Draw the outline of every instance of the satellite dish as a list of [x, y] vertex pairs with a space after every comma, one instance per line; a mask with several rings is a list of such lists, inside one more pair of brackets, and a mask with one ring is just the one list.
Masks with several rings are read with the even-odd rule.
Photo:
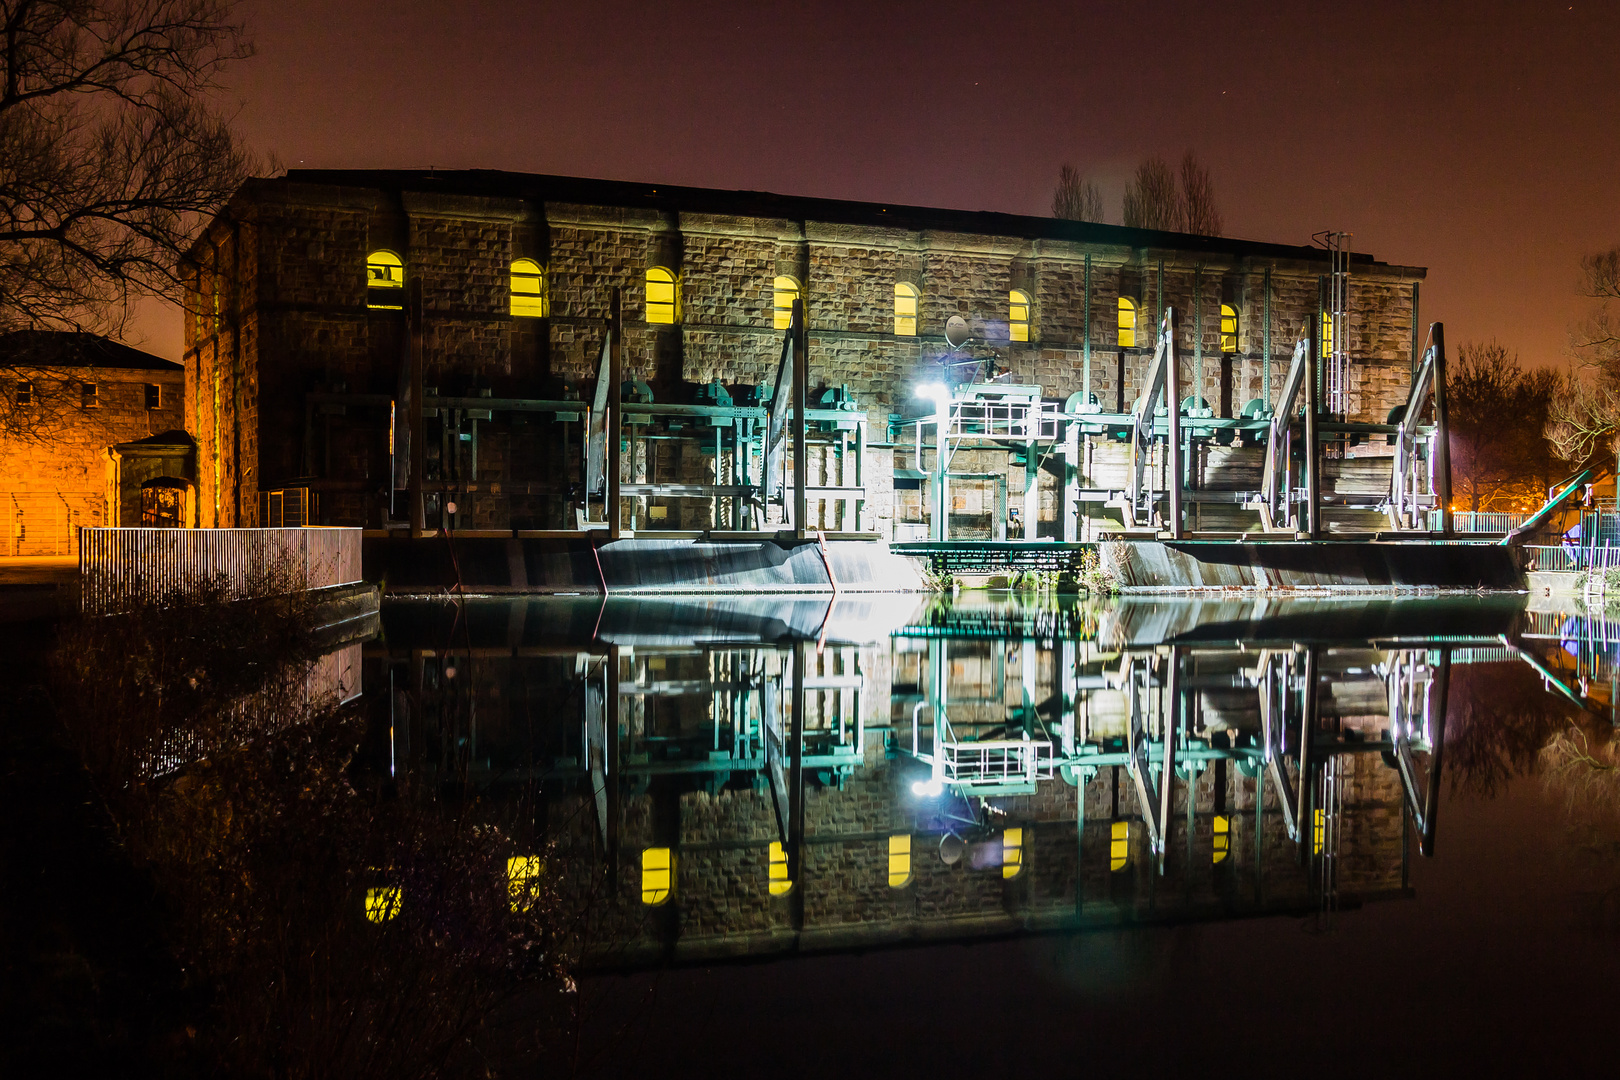
[[952, 349], [959, 348], [969, 340], [969, 330], [967, 321], [959, 315], [953, 315], [948, 319], [945, 329], [945, 335], [947, 342]]
[[946, 866], [954, 866], [959, 863], [966, 848], [965, 842], [960, 838], [952, 834], [948, 834], [941, 839], [939, 853], [941, 860]]

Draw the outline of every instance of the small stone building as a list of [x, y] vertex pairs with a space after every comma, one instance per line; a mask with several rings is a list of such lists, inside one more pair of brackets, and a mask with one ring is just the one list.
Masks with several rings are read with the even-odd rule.
[[[194, 452], [183, 434], [185, 371], [182, 365], [93, 334], [44, 331], [16, 331], [0, 338], [0, 511], [6, 525], [0, 538], [0, 556], [75, 555], [78, 526], [141, 525], [141, 486], [160, 480], [183, 495], [194, 482]], [[158, 470], [123, 476], [118, 448], [148, 440], [159, 435], [171, 445]]]
[[[793, 300], [806, 304], [811, 393], [851, 398], [868, 423], [868, 527], [889, 536], [896, 518], [886, 450], [920, 383], [937, 379], [947, 356], [946, 320], [961, 315], [974, 339], [970, 353], [1052, 400], [1089, 393], [1104, 410], [1128, 411], [1152, 353], [1161, 311], [1175, 308], [1184, 386], [1226, 417], [1279, 385], [1295, 341], [1313, 327], [1348, 351], [1350, 370], [1342, 414], [1381, 423], [1403, 401], [1419, 342], [1418, 287], [1425, 271], [1349, 256], [1347, 303], [1334, 318], [1334, 265], [1328, 250], [1023, 216], [496, 172], [296, 171], [247, 184], [192, 249], [186, 343], [188, 428], [198, 436], [202, 525], [249, 525], [296, 504], [312, 523], [376, 526], [405, 514], [390, 491], [404, 486], [397, 448], [412, 348], [420, 348], [427, 396], [552, 400], [590, 393], [613, 289], [623, 291], [625, 376], [661, 402], [713, 402], [716, 387], [741, 404], [773, 378]], [[573, 527], [578, 495], [579, 415], [457, 408], [427, 417], [424, 487], [461, 506], [458, 527], [529, 529]], [[629, 479], [701, 480], [711, 460], [631, 465]]]

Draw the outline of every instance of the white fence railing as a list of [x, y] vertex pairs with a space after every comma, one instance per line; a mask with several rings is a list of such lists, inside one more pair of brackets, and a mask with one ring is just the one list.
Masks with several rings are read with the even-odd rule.
[[[1488, 534], [1504, 534], [1521, 525], [1528, 519], [1529, 515], [1524, 513], [1473, 511], [1454, 511], [1451, 517], [1454, 532]], [[1429, 528], [1436, 531], [1441, 528], [1441, 514], [1439, 510], [1431, 510], [1429, 516]]]
[[1045, 741], [1013, 740], [960, 743], [947, 742], [941, 744], [943, 760], [943, 780], [947, 783], [967, 786], [1018, 783], [1030, 783], [1053, 778], [1055, 767], [1052, 743]]
[[357, 528], [311, 528], [257, 529], [84, 528], [79, 531], [79, 564], [84, 610], [99, 613], [113, 612], [138, 599], [158, 597], [172, 590], [221, 576], [226, 580], [230, 599], [245, 597], [257, 584], [285, 574], [282, 585], [313, 589], [361, 581], [361, 530]]

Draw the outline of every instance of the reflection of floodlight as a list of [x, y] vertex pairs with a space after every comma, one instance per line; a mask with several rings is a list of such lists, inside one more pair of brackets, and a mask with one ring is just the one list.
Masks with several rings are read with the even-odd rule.
[[950, 396], [948, 388], [938, 382], [922, 384], [915, 389], [915, 397], [928, 399], [941, 403], [948, 401]]
[[914, 795], [931, 798], [940, 796], [943, 791], [943, 785], [938, 779], [931, 779], [924, 781], [916, 781], [910, 786]]

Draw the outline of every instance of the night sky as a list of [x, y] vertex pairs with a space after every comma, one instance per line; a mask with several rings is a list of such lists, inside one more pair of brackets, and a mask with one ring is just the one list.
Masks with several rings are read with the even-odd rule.
[[[1059, 165], [1068, 160], [1101, 182], [1108, 219], [1117, 222], [1124, 182], [1141, 157], [1196, 151], [1210, 166], [1229, 236], [1299, 244], [1327, 227], [1353, 232], [1355, 248], [1386, 261], [1430, 268], [1422, 296], [1424, 321], [1444, 320], [1452, 343], [1496, 338], [1533, 363], [1562, 364], [1568, 325], [1584, 308], [1573, 292], [1580, 255], [1620, 244], [1620, 81], [1615, 78], [1620, 5], [1549, 3], [993, 3], [481, 3], [263, 1], [247, 8], [260, 54], [227, 74], [243, 132], [256, 150], [291, 168], [491, 168], [1045, 215]], [[181, 319], [171, 312], [142, 320], [146, 347], [178, 357]]]

